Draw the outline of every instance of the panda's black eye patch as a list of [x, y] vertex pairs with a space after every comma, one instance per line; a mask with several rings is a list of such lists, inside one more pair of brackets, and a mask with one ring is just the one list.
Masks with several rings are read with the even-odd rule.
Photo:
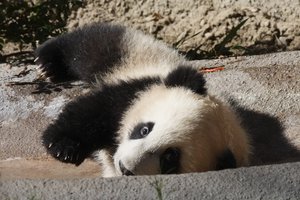
[[145, 137], [152, 131], [154, 124], [153, 122], [149, 122], [145, 123], [140, 123], [136, 126], [135, 127], [132, 132], [130, 136], [130, 139], [140, 139]]

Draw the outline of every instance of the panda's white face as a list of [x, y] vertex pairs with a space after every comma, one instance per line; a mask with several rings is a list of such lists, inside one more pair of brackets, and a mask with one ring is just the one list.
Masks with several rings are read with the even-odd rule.
[[114, 164], [116, 169], [116, 173], [120, 175], [146, 175], [157, 174], [180, 173], [206, 171], [213, 168], [216, 163], [215, 158], [217, 153], [223, 150], [222, 138], [216, 142], [215, 138], [222, 128], [214, 124], [215, 120], [218, 120], [219, 107], [217, 103], [211, 100], [209, 96], [202, 96], [194, 93], [187, 89], [179, 87], [168, 88], [163, 85], [156, 85], [140, 95], [137, 101], [133, 103], [129, 110], [125, 113], [119, 133], [119, 145], [114, 156]]

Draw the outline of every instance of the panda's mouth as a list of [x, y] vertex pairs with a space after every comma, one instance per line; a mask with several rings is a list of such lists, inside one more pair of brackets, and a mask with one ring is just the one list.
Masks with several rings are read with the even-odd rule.
[[120, 159], [119, 164], [119, 165], [122, 175], [129, 176], [136, 175], [134, 173], [127, 169], [124, 165]]
[[[161, 155], [159, 159], [160, 167], [160, 173], [163, 174], [174, 174], [179, 173], [180, 163], [180, 150], [177, 148], [167, 148]], [[120, 170], [122, 174], [123, 175], [128, 176], [137, 175], [125, 167], [121, 160], [118, 162]]]
[[180, 150], [177, 148], [167, 148], [164, 153], [161, 155], [160, 160], [160, 164], [161, 174], [175, 174], [179, 172], [180, 164]]

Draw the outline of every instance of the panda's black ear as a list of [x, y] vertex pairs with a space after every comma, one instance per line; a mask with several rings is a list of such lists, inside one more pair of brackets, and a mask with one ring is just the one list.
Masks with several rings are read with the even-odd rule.
[[198, 72], [194, 69], [191, 67], [183, 66], [179, 66], [178, 68], [173, 71], [169, 73], [164, 82], [166, 86], [171, 87], [185, 87], [200, 95], [206, 95], [207, 91], [205, 87], [205, 82], [206, 82], [202, 74]]

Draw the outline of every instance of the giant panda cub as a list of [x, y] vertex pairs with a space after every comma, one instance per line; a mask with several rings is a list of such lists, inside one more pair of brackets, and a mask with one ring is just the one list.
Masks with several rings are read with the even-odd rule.
[[87, 157], [93, 157], [101, 163], [104, 177], [127, 175], [144, 175], [200, 172], [245, 166], [248, 164], [250, 149], [249, 139], [232, 110], [214, 97], [207, 94], [204, 77], [194, 69], [186, 62], [185, 58], [161, 42], [138, 31], [118, 25], [104, 24], [93, 24], [49, 40], [40, 46], [36, 51], [36, 62], [40, 65], [43, 75], [55, 82], [71, 80], [82, 80], [90, 83], [95, 88], [91, 94], [84, 95], [67, 104], [55, 121], [47, 127], [42, 136], [42, 140], [47, 152], [60, 161], [80, 165]]

